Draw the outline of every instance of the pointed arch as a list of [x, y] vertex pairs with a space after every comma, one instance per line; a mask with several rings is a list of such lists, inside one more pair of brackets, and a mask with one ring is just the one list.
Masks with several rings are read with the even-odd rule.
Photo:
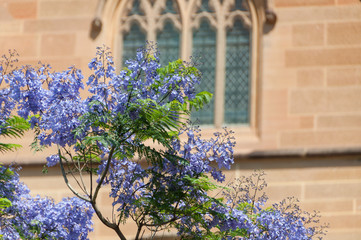
[[134, 53], [140, 48], [143, 47], [146, 40], [146, 34], [143, 32], [139, 23], [135, 21], [133, 21], [130, 25], [129, 30], [128, 32], [124, 32], [123, 35], [123, 46], [121, 50], [122, 60], [122, 66], [124, 66], [125, 61], [129, 59], [133, 59], [135, 57]]
[[[217, 92], [215, 98], [215, 109], [213, 113], [213, 126], [220, 127], [224, 124], [236, 124], [234, 127], [247, 128], [256, 135], [259, 133], [260, 120], [261, 86], [262, 40], [264, 24], [269, 22], [267, 18], [269, 12], [267, 0], [145, 0], [138, 1], [143, 5], [136, 6], [135, 10], [141, 14], [128, 14], [133, 0], [115, 0], [107, 2], [103, 14], [105, 31], [104, 36], [107, 44], [112, 46], [117, 62], [121, 62], [125, 36], [133, 26], [129, 22], [137, 22], [141, 29], [146, 29], [146, 39], [155, 41], [160, 40], [161, 50], [169, 57], [166, 61], [174, 59], [177, 51], [179, 57], [188, 60], [192, 53], [199, 45], [197, 31], [205, 28], [204, 21], [208, 23], [207, 28], [212, 30], [216, 40], [215, 66], [214, 87]], [[242, 82], [230, 80], [231, 76], [235, 79], [243, 78]], [[238, 99], [239, 95], [243, 95], [248, 100]], [[205, 75], [214, 75], [208, 69]], [[233, 101], [230, 95], [237, 96]], [[237, 89], [238, 94], [230, 92]], [[239, 106], [248, 106], [240, 110]], [[171, 48], [173, 53], [167, 53]], [[248, 51], [248, 58], [244, 55]], [[248, 49], [244, 46], [248, 43]], [[218, 116], [216, 122], [214, 116]]]
[[[215, 93], [215, 85], [216, 63], [216, 34], [215, 29], [211, 26], [210, 21], [206, 18], [202, 18], [204, 19], [200, 19], [199, 27], [193, 31], [193, 44], [192, 55], [194, 56], [198, 69], [203, 73], [202, 76], [201, 84], [197, 87], [197, 91], [207, 91], [213, 94]], [[192, 113], [191, 120], [201, 124], [213, 125], [214, 121], [214, 97], [211, 102], [201, 110], [196, 112]]]
[[173, 21], [167, 20], [164, 24], [163, 30], [158, 32], [157, 37], [157, 44], [160, 54], [160, 61], [162, 65], [164, 65], [171, 61], [173, 61], [179, 58], [180, 56], [180, 34], [177, 30], [172, 22]]

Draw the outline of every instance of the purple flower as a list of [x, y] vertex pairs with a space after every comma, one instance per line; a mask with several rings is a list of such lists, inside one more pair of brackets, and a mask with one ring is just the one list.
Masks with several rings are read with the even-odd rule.
[[49, 167], [52, 167], [59, 163], [59, 161], [60, 159], [58, 154], [54, 154], [56, 155], [52, 155], [46, 158], [47, 162], [47, 164], [45, 164]]
[[[230, 169], [234, 162], [233, 151], [235, 143], [232, 131], [225, 129], [208, 139], [202, 138], [200, 129], [183, 121], [189, 116], [192, 105], [197, 109], [209, 100], [210, 96], [195, 98], [195, 86], [199, 83], [201, 75], [192, 65], [179, 60], [162, 67], [159, 63], [158, 53], [153, 54], [154, 49], [145, 48], [138, 51], [135, 58], [125, 62], [125, 68], [117, 74], [109, 48], [100, 47], [88, 66], [92, 73], [84, 85], [82, 72], [73, 66], [62, 72], [51, 72], [49, 66], [42, 65], [37, 68], [26, 66], [5, 74], [0, 67], [0, 84], [7, 85], [0, 90], [0, 134], [6, 120], [14, 109], [31, 123], [31, 127], [36, 130], [37, 140], [42, 146], [58, 145], [60, 155], [52, 155], [47, 158], [47, 167], [55, 166], [60, 158], [70, 164], [71, 176], [79, 177], [90, 176], [90, 182], [97, 178], [98, 187], [86, 187], [82, 185], [89, 181], [77, 181], [84, 193], [78, 197], [96, 204], [94, 189], [107, 185], [114, 212], [112, 226], [134, 219], [138, 225], [151, 229], [155, 226], [176, 228], [179, 235], [199, 239], [243, 239], [308, 239], [315, 234], [314, 229], [305, 226], [306, 218], [302, 217], [298, 208], [288, 212], [284, 202], [266, 209], [262, 206], [266, 201], [266, 196], [255, 198], [251, 191], [261, 192], [264, 185], [258, 185], [249, 180], [236, 187], [226, 186], [223, 194], [225, 201], [210, 196], [209, 191], [223, 189], [216, 185], [226, 180], [222, 169]], [[36, 236], [43, 239], [86, 239], [91, 227], [92, 205], [76, 198], [66, 199], [57, 204], [50, 198], [32, 197], [25, 185], [19, 183], [17, 172], [6, 181], [0, 181], [0, 197], [6, 196], [14, 205], [6, 210], [13, 218], [8, 218], [6, 227], [0, 227], [0, 233], [10, 239], [19, 239], [19, 230], [27, 239]], [[147, 140], [151, 140], [162, 146], [160, 150], [149, 146]], [[80, 96], [85, 87], [89, 92], [85, 99]], [[4, 168], [0, 167], [0, 176], [4, 175]], [[233, 194], [227, 189], [236, 189], [237, 193]]]
[[29, 190], [24, 184], [19, 181], [19, 176], [17, 170], [11, 169], [11, 175], [6, 167], [0, 166], [0, 198], [5, 197], [12, 201], [12, 206], [4, 209], [2, 214], [7, 214], [7, 218], [0, 218], [0, 234], [5, 239], [19, 239], [19, 234], [28, 239], [38, 238], [61, 239], [77, 239], [86, 240], [88, 235], [92, 230], [92, 223], [91, 219], [93, 214], [93, 210], [89, 204], [77, 198], [64, 198], [61, 202], [55, 203], [51, 198], [43, 198], [39, 196], [32, 197]]

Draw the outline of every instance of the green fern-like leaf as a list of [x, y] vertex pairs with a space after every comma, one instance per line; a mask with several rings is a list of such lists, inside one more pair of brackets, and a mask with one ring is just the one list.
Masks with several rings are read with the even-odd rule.
[[196, 95], [194, 99], [190, 100], [189, 99], [190, 110], [194, 109], [197, 111], [203, 108], [204, 105], [208, 104], [211, 100], [213, 96], [214, 95], [206, 91], [204, 91], [197, 94]]
[[2, 212], [1, 210], [4, 209], [8, 208], [8, 207], [12, 206], [12, 204], [10, 200], [6, 198], [0, 198], [0, 212], [1, 214]]
[[9, 144], [4, 143], [0, 143], [0, 152], [3, 153], [11, 151], [15, 151], [22, 147], [21, 145], [17, 144], [13, 144], [9, 143]]
[[[16, 116], [14, 116], [8, 119], [7, 119], [6, 123], [1, 126], [0, 127], [0, 136], [12, 138], [20, 138], [24, 135], [25, 131], [29, 129], [30, 128], [30, 124], [23, 118]], [[22, 146], [18, 144], [6, 143], [0, 143], [0, 152], [3, 153], [11, 151], [14, 151], [22, 147]]]
[[30, 128], [30, 124], [23, 118], [16, 116], [10, 117], [12, 118], [7, 119], [6, 123], [2, 126], [1, 127], [0, 135], [5, 137], [18, 138], [22, 137], [26, 130], [27, 130]]

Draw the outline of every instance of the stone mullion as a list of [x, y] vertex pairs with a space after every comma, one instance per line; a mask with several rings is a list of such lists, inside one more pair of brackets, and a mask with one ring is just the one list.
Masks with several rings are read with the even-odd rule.
[[116, 65], [119, 68], [117, 69], [122, 69], [122, 61], [119, 59], [122, 59], [123, 53], [123, 33], [121, 30], [120, 32], [116, 38], [115, 39], [115, 44], [113, 50], [115, 54], [115, 59], [117, 60]]
[[181, 49], [180, 56], [182, 60], [188, 61], [191, 59], [189, 59], [192, 53], [192, 29], [191, 24], [192, 18], [191, 14], [192, 12], [192, 8], [194, 5], [193, 1], [188, 1], [190, 2], [180, 0], [179, 3], [179, 12], [182, 29], [181, 27]]
[[250, 127], [258, 136], [261, 132], [259, 128], [261, 126], [260, 122], [262, 113], [260, 105], [262, 101], [261, 88], [261, 84], [259, 84], [261, 75], [260, 62], [262, 47], [261, 49], [263, 29], [262, 24], [265, 15], [262, 14], [264, 5], [262, 4], [260, 0], [256, 1], [247, 0], [247, 4], [248, 3], [251, 21], [251, 58], [250, 65], [251, 63], [250, 74], [250, 85], [251, 89], [250, 94], [250, 106], [249, 121]]
[[156, 28], [157, 24], [157, 19], [159, 19], [159, 14], [154, 7], [148, 7], [150, 8], [145, 8], [146, 19], [146, 23], [147, 29], [146, 27], [147, 35], [147, 40], [151, 42], [156, 43], [157, 37], [156, 38], [157, 30]]
[[[192, 48], [193, 44], [192, 37], [192, 18], [191, 14], [192, 12], [192, 8], [194, 0], [189, 2], [181, 0], [178, 0], [179, 12], [181, 27], [181, 45], [180, 58], [185, 61], [189, 61], [192, 54]], [[181, 121], [185, 123], [188, 121], [185, 119]]]
[[217, 43], [216, 50], [216, 71], [214, 104], [215, 109], [214, 110], [214, 124], [217, 129], [223, 126], [224, 120], [224, 113], [225, 91], [225, 63], [226, 41], [225, 16], [223, 6], [219, 5], [216, 10], [217, 28], [216, 45]]

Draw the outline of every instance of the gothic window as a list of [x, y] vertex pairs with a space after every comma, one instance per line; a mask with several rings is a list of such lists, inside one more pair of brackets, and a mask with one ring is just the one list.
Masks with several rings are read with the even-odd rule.
[[167, 64], [168, 62], [176, 60], [180, 58], [179, 54], [180, 48], [180, 44], [179, 33], [171, 21], [166, 21], [162, 30], [158, 32], [156, 40], [159, 51], [161, 55], [160, 56], [160, 60], [162, 65]]
[[124, 61], [129, 59], [134, 58], [134, 54], [137, 50], [139, 47], [143, 46], [146, 40], [146, 35], [142, 31], [139, 25], [135, 22], [133, 23], [132, 23], [130, 27], [130, 31], [124, 34], [123, 49], [123, 55], [122, 59], [124, 65]]
[[[216, 32], [212, 28], [207, 20], [203, 20], [198, 29], [193, 32], [193, 49], [192, 53], [196, 59], [199, 55], [199, 62], [197, 67], [203, 74], [201, 83], [198, 87], [197, 91], [207, 91], [213, 93], [215, 92], [215, 83], [216, 61]], [[202, 124], [214, 124], [214, 97], [210, 103], [211, 104], [206, 105], [202, 110], [194, 112], [191, 117], [193, 121], [198, 121]]]
[[212, 92], [214, 96], [212, 102], [199, 112], [192, 113], [191, 119], [202, 125], [212, 125], [218, 127], [228, 124], [251, 125], [253, 115], [251, 94], [254, 86], [252, 56], [256, 45], [252, 39], [254, 31], [254, 26], [248, 0], [122, 0], [118, 29], [120, 35], [118, 40], [121, 63], [135, 55], [136, 49], [144, 45], [145, 40], [156, 42], [160, 51], [160, 59], [162, 64], [178, 59], [189, 60], [190, 56], [194, 57], [203, 75], [202, 82], [198, 90]]
[[236, 20], [231, 28], [227, 31], [226, 44], [226, 54], [225, 85], [225, 114], [224, 118], [226, 123], [249, 123], [249, 92], [250, 86], [249, 82], [250, 76], [249, 77], [250, 48], [249, 50], [250, 42], [250, 35], [248, 30], [244, 29], [240, 20]]

